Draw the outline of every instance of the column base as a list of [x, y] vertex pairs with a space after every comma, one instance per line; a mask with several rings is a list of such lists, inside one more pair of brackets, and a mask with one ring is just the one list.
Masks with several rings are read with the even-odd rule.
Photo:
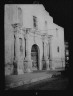
[[12, 75], [13, 73], [13, 71], [14, 69], [12, 64], [6, 64], [5, 67], [5, 75]]
[[46, 60], [46, 70], [50, 70], [49, 65], [49, 60]]
[[42, 60], [42, 66], [43, 64], [42, 69], [42, 70], [46, 70], [46, 61], [44, 60]]
[[22, 69], [18, 69], [17, 71], [18, 75], [20, 74], [24, 74], [24, 73]]
[[24, 63], [24, 72], [28, 72], [28, 73], [32, 72], [32, 70], [31, 61], [27, 60], [25, 60]]
[[55, 70], [55, 67], [50, 68], [53, 70]]
[[32, 71], [29, 67], [28, 69], [27, 67], [26, 72], [31, 73]]
[[50, 68], [45, 69], [48, 70], [50, 70]]

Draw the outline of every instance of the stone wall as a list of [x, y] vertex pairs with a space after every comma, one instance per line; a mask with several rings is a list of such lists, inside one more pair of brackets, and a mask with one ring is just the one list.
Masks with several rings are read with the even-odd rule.
[[[4, 20], [5, 42], [5, 75], [8, 75], [13, 74], [14, 68], [13, 61], [14, 63], [14, 30], [12, 26], [12, 24], [19, 23], [20, 23], [20, 24], [22, 28], [17, 30], [19, 30], [19, 34], [18, 32], [17, 35], [16, 41], [17, 39], [16, 48], [16, 59], [18, 74], [24, 73], [25, 70], [25, 65], [27, 65], [26, 67], [29, 67], [26, 69], [29, 69], [33, 70], [32, 67], [31, 53], [31, 49], [34, 43], [35, 44], [39, 47], [39, 69], [42, 70], [43, 66], [42, 62], [43, 50], [43, 44], [41, 35], [38, 35], [39, 34], [37, 33], [42, 34], [47, 32], [48, 35], [52, 35], [50, 46], [50, 50], [51, 52], [49, 52], [49, 45], [47, 37], [47, 35], [44, 41], [44, 53], [47, 69], [49, 69], [49, 59], [48, 57], [49, 53], [51, 54], [52, 65], [53, 69], [56, 68], [61, 67], [65, 67], [65, 60], [64, 62], [65, 54], [64, 37], [64, 29], [55, 25], [52, 21], [53, 21], [52, 18], [49, 17], [49, 13], [47, 16], [48, 16], [47, 19], [45, 19], [46, 15], [44, 15], [45, 11], [43, 7], [31, 7], [27, 8], [26, 6], [21, 7], [18, 5], [5, 5], [5, 15]], [[37, 18], [38, 30], [39, 32], [36, 31], [37, 34], [36, 33], [34, 37], [34, 33], [32, 31], [34, 27], [33, 26], [33, 18], [34, 14]], [[26, 48], [27, 58], [25, 58], [25, 46], [24, 33], [27, 33], [22, 30], [24, 29], [28, 29], [26, 28], [31, 28], [31, 29], [28, 33], [27, 37]], [[21, 45], [20, 41], [21, 43], [20, 37], [22, 40], [22, 47], [23, 51], [21, 53], [20, 51], [20, 43]], [[45, 20], [47, 20], [48, 24], [46, 27], [45, 23]], [[37, 13], [37, 11], [39, 8], [39, 13]], [[35, 12], [34, 8], [37, 9]], [[23, 72], [20, 72], [20, 68], [21, 70]], [[59, 53], [58, 50], [58, 46], [59, 48]], [[48, 21], [49, 20], [50, 20], [50, 22]], [[51, 28], [52, 30], [49, 29]], [[58, 30], [55, 29], [57, 28]], [[26, 64], [25, 63], [26, 61]]]
[[5, 6], [5, 12], [4, 25], [5, 23], [4, 27], [4, 31], [5, 35], [4, 33], [5, 37], [4, 35], [5, 39], [5, 75], [8, 75], [13, 73], [13, 66], [12, 63], [13, 65], [14, 53], [14, 36], [13, 29], [11, 25], [12, 18], [11, 17], [13, 16], [9, 15], [8, 16], [9, 12], [8, 14], [8, 8], [9, 7]]

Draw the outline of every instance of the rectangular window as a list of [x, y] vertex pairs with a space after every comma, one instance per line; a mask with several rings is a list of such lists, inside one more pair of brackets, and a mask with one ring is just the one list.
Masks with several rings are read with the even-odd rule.
[[22, 13], [22, 9], [20, 8], [18, 8], [18, 19], [20, 24], [22, 25], [23, 22], [22, 17], [23, 19]]
[[22, 38], [19, 38], [20, 44], [20, 52], [22, 53], [23, 52], [22, 43]]
[[59, 47], [58, 45], [57, 50], [59, 53]]
[[33, 25], [35, 29], [37, 26], [37, 17], [33, 16]]

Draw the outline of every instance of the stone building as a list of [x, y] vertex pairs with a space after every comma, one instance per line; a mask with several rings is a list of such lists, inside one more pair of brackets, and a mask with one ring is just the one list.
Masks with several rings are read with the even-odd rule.
[[15, 4], [11, 5], [12, 4], [6, 4], [5, 7], [4, 28], [5, 35], [4, 33], [5, 39], [5, 75], [18, 74], [23, 74], [26, 72], [32, 72], [35, 70], [54, 70], [58, 68], [64, 68], [65, 66], [65, 53], [64, 36], [64, 28], [63, 28], [59, 26], [54, 23], [53, 24], [53, 19], [45, 9], [43, 5], [41, 4], [22, 4], [24, 5], [18, 4], [20, 5]]

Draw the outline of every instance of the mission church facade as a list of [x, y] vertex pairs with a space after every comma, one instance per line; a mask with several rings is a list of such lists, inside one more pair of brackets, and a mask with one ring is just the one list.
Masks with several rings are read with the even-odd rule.
[[5, 66], [5, 75], [18, 74], [25, 74], [25, 72], [32, 72], [35, 70], [54, 70], [58, 68], [64, 68], [65, 66], [65, 53], [64, 36], [64, 28], [63, 28], [59, 26], [54, 23], [53, 24], [53, 19], [45, 9], [43, 5], [41, 4], [28, 4], [18, 5], [14, 4], [12, 5], [5, 5], [5, 18], [4, 22], [5, 26], [4, 25], [5, 31]]

